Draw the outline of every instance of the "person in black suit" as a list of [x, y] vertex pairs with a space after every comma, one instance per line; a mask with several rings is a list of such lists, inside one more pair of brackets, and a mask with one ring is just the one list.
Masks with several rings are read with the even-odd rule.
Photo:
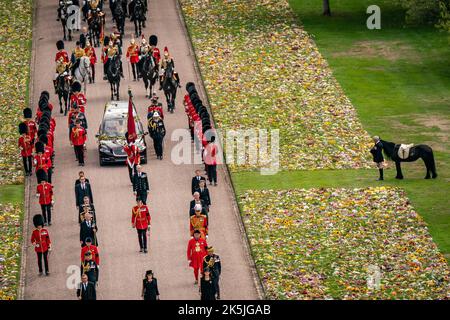
[[79, 208], [84, 202], [84, 197], [87, 196], [89, 197], [90, 203], [94, 204], [93, 197], [90, 183], [86, 182], [85, 178], [81, 176], [80, 181], [80, 183], [75, 186], [76, 204], [77, 210], [81, 209]]
[[210, 270], [211, 269], [208, 268], [204, 269], [202, 279], [201, 277], [200, 284], [201, 300], [216, 300], [216, 292], [214, 283], [210, 274]]
[[209, 191], [207, 187], [206, 186], [206, 180], [200, 180], [199, 185], [199, 186], [195, 191], [199, 193], [199, 196], [201, 200], [203, 200], [204, 203], [206, 207], [207, 211], [209, 211], [209, 208], [211, 204], [211, 201]]
[[202, 207], [202, 213], [203, 215], [208, 216], [208, 212], [206, 209], [206, 205], [204, 201], [200, 199], [200, 195], [199, 192], [194, 192], [193, 196], [194, 198], [191, 202], [190, 200], [189, 211], [189, 216], [191, 216], [195, 215], [195, 211], [194, 208], [196, 204], [200, 204]]
[[201, 175], [201, 171], [199, 170], [197, 170], [195, 171], [196, 175], [192, 178], [191, 189], [191, 190], [192, 195], [199, 186], [199, 182], [202, 180], [205, 180], [206, 182], [206, 178], [202, 176]]
[[96, 224], [93, 220], [93, 218], [92, 214], [89, 213], [85, 214], [85, 219], [80, 225], [80, 243], [82, 248], [86, 245], [85, 241], [87, 237], [93, 239], [93, 244], [97, 246], [98, 246], [98, 242], [97, 240], [96, 233], [98, 230], [98, 228]]
[[81, 178], [84, 177], [86, 183], [90, 183], [89, 179], [85, 177], [85, 175], [83, 171], [79, 171], [79, 177], [75, 182], [75, 187], [81, 182]]
[[95, 285], [93, 282], [89, 282], [88, 280], [88, 276], [84, 273], [81, 278], [81, 284], [80, 282], [79, 287], [77, 290], [77, 296], [79, 300], [96, 300], [96, 292]]
[[80, 40], [79, 38], [80, 46], [83, 49], [85, 49], [87, 39], [88, 40], [89, 40], [89, 36], [87, 27], [84, 26], [82, 29], [82, 33], [80, 35]]
[[143, 204], [146, 204], [147, 197], [149, 192], [149, 184], [146, 172], [142, 172], [142, 167], [139, 165], [137, 165], [137, 172], [134, 174], [133, 179], [133, 192], [136, 197], [136, 201], [138, 199], [142, 200]]
[[146, 271], [145, 279], [143, 279], [143, 283], [142, 296], [144, 300], [159, 300], [159, 292], [158, 288], [157, 279], [153, 277], [153, 273], [152, 270], [147, 270], [149, 271]]

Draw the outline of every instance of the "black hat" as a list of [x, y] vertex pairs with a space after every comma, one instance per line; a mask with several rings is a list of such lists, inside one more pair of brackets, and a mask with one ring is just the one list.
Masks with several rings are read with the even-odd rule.
[[44, 99], [40, 99], [42, 100], [39, 100], [38, 106], [41, 111], [44, 111], [49, 108], [48, 104], [48, 100]]
[[22, 121], [19, 125], [19, 133], [22, 134], [28, 133], [28, 126], [23, 122]]
[[76, 46], [79, 46], [80, 45], [80, 41], [76, 41]]
[[88, 236], [85, 240], [86, 243], [92, 243], [92, 239], [89, 237]]
[[147, 270], [145, 274], [146, 277], [151, 274], [152, 275], [153, 275], [153, 271], [151, 270]]
[[37, 134], [39, 136], [43, 135], [47, 135], [48, 130], [47, 130], [44, 128], [39, 127], [39, 131], [38, 129]]
[[48, 91], [44, 90], [43, 92], [42, 90], [40, 97], [45, 97], [43, 96], [47, 97], [47, 101], [50, 97], [50, 95]]
[[110, 40], [109, 36], [105, 36], [104, 39], [104, 44], [103, 42], [104, 46], [108, 46], [110, 41]]
[[72, 85], [72, 91], [75, 92], [80, 92], [81, 90], [81, 83], [79, 81], [75, 81]]
[[201, 232], [197, 229], [192, 233], [197, 234], [201, 234]]
[[210, 138], [211, 139], [208, 141], [213, 142], [215, 141], [215, 135], [212, 135]]
[[39, 135], [39, 141], [45, 144], [46, 146], [48, 143], [48, 139], [47, 135], [41, 134], [43, 135]]
[[152, 46], [156, 46], [158, 41], [158, 39], [156, 35], [151, 35], [149, 38], [149, 44]]
[[56, 43], [57, 49], [59, 50], [64, 49], [64, 42], [62, 40], [58, 40]]
[[44, 144], [41, 142], [39, 141], [35, 143], [35, 147], [36, 153], [43, 153], [44, 151]]
[[39, 226], [44, 226], [44, 219], [42, 215], [40, 214], [38, 214], [33, 217], [33, 223], [36, 228]]
[[191, 94], [191, 90], [192, 92], [195, 91], [196, 91], [195, 84], [192, 82], [188, 82], [185, 87], [189, 94]]
[[43, 181], [48, 181], [47, 173], [46, 173], [44, 169], [39, 169], [36, 171], [36, 175], [38, 179], [38, 180]]
[[24, 118], [32, 118], [32, 112], [31, 108], [28, 108], [28, 107], [24, 109], [23, 112]]

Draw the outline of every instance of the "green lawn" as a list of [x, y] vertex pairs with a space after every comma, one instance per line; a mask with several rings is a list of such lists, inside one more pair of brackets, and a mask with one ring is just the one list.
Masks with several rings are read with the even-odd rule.
[[0, 186], [0, 203], [21, 204], [25, 203], [24, 202], [24, 186], [25, 185], [22, 184], [18, 185], [8, 185]]
[[233, 182], [238, 195], [248, 189], [276, 189], [326, 187], [356, 187], [373, 186], [382, 184], [396, 186], [405, 189], [413, 205], [429, 225], [430, 232], [446, 258], [450, 261], [450, 205], [448, 196], [450, 175], [450, 145], [448, 140], [450, 127], [450, 48], [447, 36], [433, 28], [404, 28], [404, 12], [386, 0], [376, 1], [381, 9], [381, 30], [367, 30], [366, 25], [366, 9], [374, 1], [360, 0], [331, 1], [333, 17], [321, 16], [321, 0], [290, 0], [291, 6], [298, 15], [300, 22], [313, 37], [322, 54], [328, 61], [336, 78], [355, 107], [366, 130], [372, 135], [380, 135], [383, 139], [401, 143], [428, 143], [434, 148], [439, 178], [435, 180], [424, 180], [425, 170], [423, 163], [403, 164], [404, 181], [396, 181], [393, 164], [385, 175], [387, 179], [384, 183], [374, 181], [377, 176], [376, 170], [334, 170], [282, 172], [273, 176], [262, 176], [257, 172], [247, 172], [233, 173]]

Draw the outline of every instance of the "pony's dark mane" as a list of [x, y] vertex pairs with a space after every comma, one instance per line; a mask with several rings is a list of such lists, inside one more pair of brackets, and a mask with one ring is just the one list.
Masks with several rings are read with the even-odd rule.
[[383, 146], [383, 151], [384, 153], [387, 158], [392, 160], [393, 152], [395, 147], [395, 143], [383, 140], [380, 139], [381, 142]]

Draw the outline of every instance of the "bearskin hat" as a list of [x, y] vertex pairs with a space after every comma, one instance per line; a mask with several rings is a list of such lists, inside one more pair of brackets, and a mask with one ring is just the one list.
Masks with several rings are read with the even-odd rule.
[[105, 35], [103, 44], [106, 48], [109, 44], [110, 40], [109, 36], [106, 36]]
[[46, 135], [50, 128], [50, 127], [49, 123], [45, 122], [43, 122], [39, 124], [38, 136], [44, 134]]
[[56, 42], [56, 46], [58, 50], [60, 50], [64, 49], [64, 42], [61, 40], [59, 40]]
[[48, 144], [48, 138], [46, 134], [41, 134], [43, 135], [39, 135], [39, 141], [46, 145]]
[[44, 128], [39, 127], [39, 131], [38, 129], [37, 134], [38, 136], [43, 135], [47, 135], [48, 130], [47, 130]]
[[33, 223], [36, 228], [39, 226], [44, 226], [44, 219], [42, 215], [40, 214], [38, 214], [33, 217]]
[[38, 106], [41, 111], [44, 111], [49, 108], [48, 103], [49, 102], [45, 99], [43, 99], [38, 102]]
[[45, 181], [47, 182], [48, 181], [47, 178], [48, 180], [47, 174], [44, 169], [38, 169], [36, 172], [37, 179], [40, 181], [44, 180]]
[[211, 129], [211, 125], [207, 124], [208, 125], [202, 125], [202, 132], [204, 133]]
[[75, 92], [80, 92], [81, 90], [81, 83], [79, 81], [75, 81], [72, 85], [72, 91]]
[[19, 133], [22, 134], [28, 133], [28, 125], [27, 127], [26, 123], [22, 122], [19, 125]]
[[42, 90], [40, 97], [43, 98], [41, 97], [46, 97], [48, 102], [48, 99], [49, 101], [50, 96], [49, 92], [45, 90], [43, 92]]
[[31, 108], [28, 107], [24, 109], [23, 112], [24, 118], [28, 119], [31, 118], [32, 118], [32, 112]]
[[192, 82], [187, 82], [185, 88], [187, 89], [185, 90], [189, 92], [190, 95], [190, 90], [193, 91], [191, 90], [196, 90], [195, 88], [195, 84]]
[[156, 35], [151, 35], [149, 38], [149, 44], [152, 46], [156, 46], [158, 42], [158, 39]]
[[35, 147], [36, 153], [43, 153], [44, 151], [44, 144], [41, 142], [39, 141], [35, 143]]

